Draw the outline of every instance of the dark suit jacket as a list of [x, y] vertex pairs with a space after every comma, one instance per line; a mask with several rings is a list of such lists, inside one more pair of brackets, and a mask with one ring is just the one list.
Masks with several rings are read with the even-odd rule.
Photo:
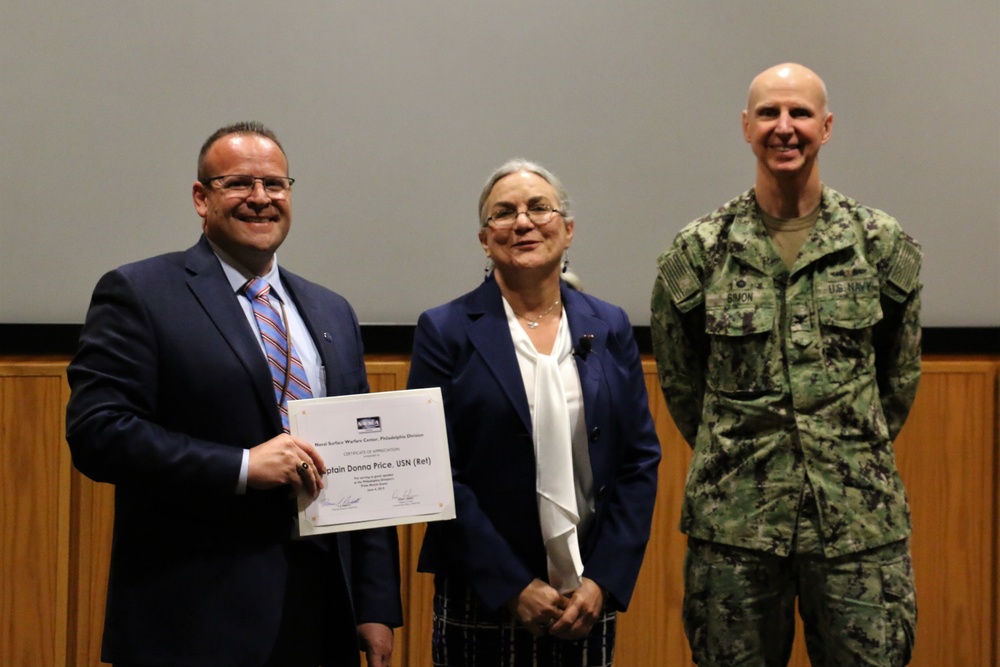
[[[416, 330], [408, 387], [442, 387], [452, 462], [457, 517], [454, 521], [429, 524], [418, 564], [419, 570], [448, 575], [470, 584], [487, 608], [497, 608], [521, 591], [533, 578], [548, 578], [535, 492], [535, 463], [529, 407], [498, 285], [491, 279], [472, 292], [421, 315]], [[581, 382], [596, 500], [594, 524], [581, 548], [585, 574], [607, 590], [612, 608], [627, 608], [648, 539], [655, 498], [660, 447], [649, 411], [647, 392], [632, 329], [624, 310], [563, 286], [562, 292]], [[588, 352], [580, 338], [592, 334]]]
[[[269, 371], [255, 335], [205, 237], [194, 247], [121, 267], [102, 277], [95, 290], [77, 353], [67, 372], [72, 389], [67, 415], [67, 437], [76, 467], [93, 480], [115, 484], [115, 521], [103, 649], [104, 660], [142, 664], [257, 665], [267, 657], [276, 637], [284, 598], [294, 511], [287, 487], [235, 494], [243, 451], [282, 432]], [[344, 660], [359, 659], [353, 622], [401, 624], [398, 555], [394, 529], [348, 533], [310, 540], [327, 553], [332, 576], [343, 577], [342, 598], [332, 605], [340, 612], [339, 632], [349, 618], [350, 628], [336, 643], [352, 642]], [[324, 361], [328, 395], [368, 392], [359, 327], [353, 310], [343, 297], [282, 269], [281, 275]]]

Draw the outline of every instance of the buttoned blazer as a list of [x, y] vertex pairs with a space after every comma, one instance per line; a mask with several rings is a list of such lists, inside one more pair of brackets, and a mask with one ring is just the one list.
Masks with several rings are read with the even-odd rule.
[[[534, 578], [546, 579], [546, 561], [536, 501], [536, 471], [529, 406], [498, 285], [491, 278], [467, 295], [421, 314], [416, 328], [408, 387], [442, 387], [456, 500], [456, 520], [429, 524], [418, 563], [419, 570], [453, 576], [470, 585], [487, 607], [496, 609], [519, 593]], [[655, 498], [660, 448], [648, 407], [648, 399], [640, 358], [627, 315], [619, 308], [563, 285], [561, 295], [575, 348], [574, 355], [580, 378], [596, 500], [593, 525], [581, 547], [585, 575], [607, 590], [611, 607], [627, 608], [648, 539]]]
[[[287, 556], [295, 515], [287, 487], [236, 494], [243, 451], [282, 433], [267, 364], [254, 332], [205, 237], [192, 248], [123, 266], [104, 275], [95, 289], [77, 353], [67, 371], [72, 390], [67, 412], [67, 438], [76, 467], [93, 480], [115, 484], [115, 519], [103, 651], [104, 660], [145, 664], [253, 665], [265, 659], [278, 629], [286, 584]], [[349, 596], [338, 602], [342, 618], [401, 625], [398, 560], [394, 529], [312, 539], [330, 555], [331, 572], [316, 575], [342, 577]], [[353, 311], [345, 299], [282, 268], [281, 275], [322, 357], [328, 395], [368, 392], [359, 325]]]

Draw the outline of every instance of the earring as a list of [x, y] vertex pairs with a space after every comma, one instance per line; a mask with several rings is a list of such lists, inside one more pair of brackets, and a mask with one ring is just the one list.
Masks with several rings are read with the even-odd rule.
[[567, 273], [569, 268], [569, 258], [568, 249], [564, 251], [563, 258], [562, 268], [561, 270], [563, 274]]
[[494, 265], [493, 261], [491, 257], [487, 256], [484, 268], [484, 282], [489, 280], [490, 275]]

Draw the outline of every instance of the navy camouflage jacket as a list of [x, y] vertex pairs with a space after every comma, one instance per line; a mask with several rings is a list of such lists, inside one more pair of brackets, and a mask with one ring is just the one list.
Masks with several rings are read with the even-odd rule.
[[833, 558], [906, 538], [910, 530], [909, 512], [892, 445], [913, 403], [920, 375], [920, 248], [891, 217], [824, 187], [819, 218], [791, 270], [782, 262], [763, 225], [752, 189], [683, 229], [671, 247], [658, 258], [658, 273], [652, 296], [651, 328], [661, 387], [674, 421], [694, 450], [683, 502], [681, 530], [696, 538], [783, 555], [791, 551], [802, 492], [808, 479], [817, 508], [824, 555]]

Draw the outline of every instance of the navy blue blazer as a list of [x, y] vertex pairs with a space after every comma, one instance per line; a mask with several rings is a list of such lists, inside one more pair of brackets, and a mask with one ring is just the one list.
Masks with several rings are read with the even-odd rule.
[[[192, 248], [123, 266], [103, 276], [95, 289], [77, 352], [67, 372], [72, 391], [67, 411], [67, 438], [76, 467], [91, 479], [115, 484], [115, 521], [102, 658], [111, 662], [201, 665], [256, 665], [267, 657], [279, 628], [295, 511], [286, 488], [235, 494], [243, 451], [278, 435], [282, 429], [267, 365], [252, 328], [205, 237]], [[343, 575], [344, 599], [332, 603], [343, 618], [401, 626], [398, 556], [395, 529], [340, 534], [311, 540], [328, 554], [331, 572]], [[341, 296], [282, 269], [280, 273], [323, 359], [328, 395], [368, 392], [359, 325], [351, 307]], [[353, 654], [359, 659], [352, 623]]]
[[[455, 577], [471, 586], [488, 609], [499, 608], [536, 578], [547, 580], [546, 560], [537, 508], [535, 463], [529, 407], [498, 284], [491, 279], [468, 294], [422, 314], [416, 328], [408, 387], [442, 387], [454, 483], [457, 519], [428, 525], [417, 569]], [[631, 325], [622, 309], [562, 285], [561, 297], [567, 314], [581, 384], [596, 498], [595, 519], [581, 550], [585, 575], [606, 589], [611, 607], [624, 610], [629, 603], [649, 536], [655, 498], [660, 447], [648, 406], [647, 390]]]

